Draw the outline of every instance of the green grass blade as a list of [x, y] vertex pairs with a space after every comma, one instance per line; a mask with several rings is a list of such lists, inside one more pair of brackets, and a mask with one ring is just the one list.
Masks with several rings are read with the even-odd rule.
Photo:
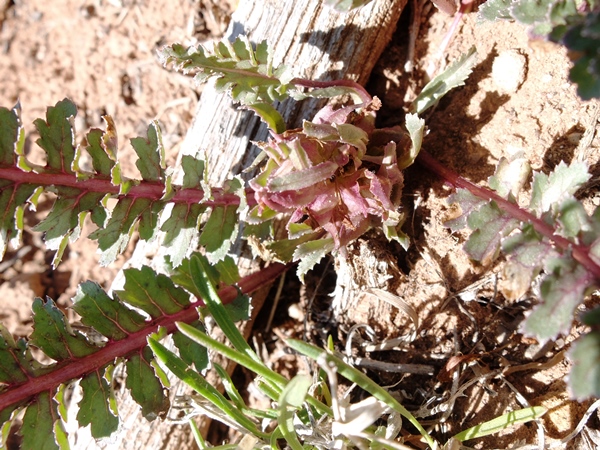
[[268, 438], [268, 434], [262, 432], [257, 428], [256, 424], [236, 408], [219, 392], [200, 375], [195, 371], [188, 369], [187, 365], [184, 361], [153, 338], [149, 337], [147, 342], [159, 361], [160, 361], [178, 378], [182, 380], [202, 396], [212, 403], [236, 423], [253, 434], [262, 438]]
[[306, 356], [310, 357], [316, 361], [324, 354], [328, 363], [333, 363], [337, 368], [337, 372], [392, 408], [404, 417], [417, 428], [428, 444], [433, 448], [435, 442], [413, 415], [405, 408], [386, 390], [377, 384], [360, 371], [349, 365], [339, 358], [327, 352], [320, 348], [299, 340], [288, 339], [287, 343], [291, 348]]
[[257, 362], [262, 365], [260, 358], [256, 354], [250, 347], [240, 332], [231, 319], [228, 313], [220, 299], [213, 283], [210, 278], [210, 266], [206, 258], [195, 253], [191, 258], [190, 263], [190, 268], [194, 284], [205, 303], [208, 310], [215, 320], [223, 332], [231, 342], [235, 349], [245, 354]]
[[483, 437], [503, 430], [511, 426], [528, 422], [539, 418], [547, 412], [546, 408], [542, 406], [534, 406], [510, 412], [491, 420], [470, 428], [454, 436], [455, 439], [461, 442], [471, 439]]
[[303, 446], [298, 439], [293, 422], [295, 411], [302, 406], [312, 382], [308, 375], [302, 374], [294, 377], [287, 385], [282, 392], [279, 399], [278, 418], [279, 428], [290, 447], [294, 450], [303, 450]]

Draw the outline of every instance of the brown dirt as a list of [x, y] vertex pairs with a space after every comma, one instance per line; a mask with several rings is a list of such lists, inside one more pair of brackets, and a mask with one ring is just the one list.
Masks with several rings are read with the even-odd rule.
[[[447, 401], [452, 389], [476, 380], [445, 414], [437, 414], [435, 433], [442, 441], [456, 432], [528, 403], [547, 406], [550, 411], [541, 422], [546, 431], [546, 445], [558, 444], [578, 423], [589, 404], [571, 401], [564, 381], [570, 362], [559, 356], [583, 329], [576, 324], [571, 335], [543, 348], [517, 331], [525, 313], [534, 302], [531, 292], [511, 302], [497, 293], [497, 282], [502, 282], [502, 261], [485, 266], [473, 264], [460, 248], [466, 236], [450, 233], [442, 224], [449, 212], [447, 188], [424, 169], [415, 165], [406, 172], [405, 202], [412, 245], [408, 253], [382, 242], [376, 233], [358, 241], [350, 251], [351, 274], [362, 274], [354, 290], [380, 287], [399, 296], [418, 313], [420, 326], [413, 340], [398, 350], [367, 351], [356, 337], [351, 343], [353, 355], [390, 363], [423, 364], [434, 367], [435, 376], [369, 370], [369, 374], [403, 394], [408, 409], [430, 409]], [[196, 43], [223, 33], [230, 5], [205, 1], [155, 2], [74, 0], [13, 2], [0, 0], [0, 105], [11, 106], [20, 99], [29, 145], [35, 141], [31, 120], [43, 115], [46, 107], [67, 96], [77, 103], [80, 113], [77, 124], [79, 130], [100, 126], [103, 113], [113, 115], [122, 141], [143, 133], [149, 120], [159, 118], [172, 163], [191, 120], [199, 93], [190, 79], [162, 70], [154, 53], [158, 47], [169, 42]], [[404, 108], [434, 70], [476, 45], [480, 61], [465, 86], [448, 94], [427, 121], [430, 132], [423, 147], [469, 180], [484, 183], [501, 157], [522, 151], [535, 169], [547, 172], [562, 160], [586, 159], [598, 177], [600, 142], [594, 135], [600, 110], [597, 102], [581, 102], [568, 80], [569, 64], [564, 49], [547, 43], [530, 41], [524, 28], [506, 22], [476, 26], [474, 14], [466, 15], [441, 61], [437, 55], [452, 20], [440, 12], [425, 13], [417, 44], [414, 72], [404, 72], [407, 51], [408, 19], [404, 17], [386, 54], [380, 60], [368, 88], [385, 103], [379, 120], [386, 126], [401, 122]], [[338, 296], [344, 285], [344, 261], [324, 263], [308, 277], [306, 287], [290, 280], [277, 313], [272, 331], [256, 330], [281, 373], [292, 375], [298, 369], [296, 361], [284, 352], [274, 334], [296, 337], [306, 335], [322, 344], [329, 333], [342, 350], [353, 325], [368, 324], [374, 329], [374, 343], [411, 334], [413, 325], [405, 315], [376, 296], [352, 293], [353, 309], [333, 305], [329, 293], [335, 290], [334, 267], [338, 272]], [[49, 294], [65, 307], [79, 282], [90, 278], [108, 287], [125, 258], [106, 268], [98, 267], [95, 245], [83, 240], [71, 245], [64, 262], [54, 271], [38, 234], [25, 230], [25, 250], [9, 252], [0, 266], [0, 318], [14, 334], [27, 335], [31, 299]], [[536, 425], [527, 425], [469, 444], [477, 448], [514, 448], [518, 444], [536, 444]], [[584, 437], [594, 436], [599, 423], [595, 414], [581, 437], [557, 448], [586, 448]], [[512, 58], [516, 65], [514, 74], [494, 75], [492, 65], [499, 58]], [[600, 205], [600, 194], [592, 189], [583, 195], [588, 208]], [[119, 158], [131, 169], [135, 155], [125, 144]], [[49, 208], [42, 205], [30, 218], [33, 224]], [[449, 365], [450, 357], [460, 356], [458, 366]], [[371, 258], [377, 265], [364, 265]]]

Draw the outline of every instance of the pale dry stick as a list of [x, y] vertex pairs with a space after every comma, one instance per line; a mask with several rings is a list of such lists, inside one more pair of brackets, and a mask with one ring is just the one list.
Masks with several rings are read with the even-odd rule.
[[412, 7], [411, 22], [409, 34], [409, 38], [407, 56], [404, 68], [405, 72], [409, 73], [413, 71], [414, 67], [415, 53], [416, 42], [420, 29], [420, 23], [423, 10], [423, 5], [429, 0], [411, 0]]
[[405, 314], [408, 315], [412, 322], [414, 327], [414, 332], [409, 341], [410, 342], [415, 339], [419, 328], [419, 318], [416, 310], [402, 298], [387, 291], [379, 288], [369, 288], [364, 292], [377, 297], [389, 304], [397, 308]]
[[[419, 410], [418, 413], [414, 413], [415, 417], [424, 417], [437, 414], [441, 412], [446, 412], [452, 408], [448, 405], [453, 405], [457, 398], [463, 395], [464, 391], [476, 383], [482, 381], [492, 378], [498, 375], [501, 371], [492, 371], [473, 378], [462, 385], [448, 399], [448, 400], [428, 410], [424, 411]], [[436, 424], [440, 421], [436, 418], [435, 420], [427, 421], [428, 424]]]
[[364, 328], [369, 336], [373, 338], [375, 337], [375, 332], [372, 327], [367, 324], [362, 323], [360, 324], [356, 324], [352, 326], [347, 334], [346, 339], [345, 351], [347, 360], [352, 360], [352, 352], [353, 344], [352, 346], [356, 334], [360, 340], [359, 345], [363, 345], [364, 341], [357, 333], [359, 328]]
[[367, 358], [357, 357], [352, 360], [353, 365], [364, 368], [392, 373], [418, 374], [425, 375], [433, 375], [435, 371], [434, 366], [423, 364], [418, 364], [388, 363]]
[[506, 369], [503, 369], [502, 372], [503, 376], [526, 370], [535, 370], [539, 371], [548, 369], [554, 366], [563, 360], [565, 354], [565, 350], [562, 350], [545, 363], [534, 362], [521, 365], [517, 366], [511, 366]]
[[590, 417], [596, 410], [600, 408], [600, 400], [596, 400], [588, 409], [580, 421], [575, 429], [558, 443], [552, 445], [548, 448], [551, 449], [557, 448], [561, 445], [564, 445], [570, 441], [580, 433]]

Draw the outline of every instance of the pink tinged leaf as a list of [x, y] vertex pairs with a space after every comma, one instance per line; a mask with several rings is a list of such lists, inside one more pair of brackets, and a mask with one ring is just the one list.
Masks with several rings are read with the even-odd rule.
[[338, 109], [334, 109], [331, 105], [328, 105], [323, 108], [315, 115], [313, 119], [313, 123], [318, 124], [325, 124], [336, 123], [340, 124], [346, 122], [349, 114], [356, 110], [356, 105], [347, 106]]
[[568, 333], [571, 327], [574, 311], [581, 303], [586, 292], [596, 280], [593, 275], [569, 256], [549, 260], [545, 271], [549, 273], [541, 283], [540, 292], [543, 302], [535, 308], [524, 324], [524, 332], [535, 337], [542, 342], [555, 338], [559, 333]]
[[[314, 143], [307, 140], [293, 139], [289, 144], [290, 152], [289, 159], [293, 165], [296, 170], [302, 170], [307, 169], [313, 166], [315, 161], [314, 157], [317, 153]], [[311, 155], [312, 153], [313, 158], [309, 157], [309, 153], [303, 147], [303, 143], [307, 145]]]
[[503, 270], [503, 275], [499, 285], [501, 291], [505, 297], [512, 300], [516, 300], [526, 293], [530, 288], [534, 279], [540, 272], [547, 258], [556, 258], [560, 256], [548, 241], [542, 240], [541, 236], [537, 234], [532, 226], [528, 224], [524, 226], [521, 232], [517, 233], [506, 238], [502, 243], [502, 251], [510, 255], [509, 259]]
[[467, 219], [471, 213], [479, 208], [486, 203], [486, 201], [476, 196], [466, 189], [458, 189], [455, 194], [452, 194], [448, 199], [448, 204], [456, 204], [459, 210], [458, 214], [446, 221], [445, 221], [444, 225], [450, 228], [453, 232], [461, 230], [467, 227]]
[[339, 140], [339, 134], [336, 128], [329, 123], [331, 122], [324, 122], [320, 123], [315, 120], [314, 122], [306, 121], [306, 119], [303, 123], [303, 130], [305, 135], [311, 138], [323, 141], [335, 141]]
[[346, 187], [341, 187], [339, 190], [340, 196], [342, 201], [345, 205], [349, 212], [351, 216], [362, 215], [360, 216], [366, 217], [368, 214], [369, 205], [360, 192], [360, 188], [357, 182], [351, 185]]
[[490, 202], [471, 214], [468, 218], [467, 222], [469, 227], [474, 230], [464, 247], [466, 251], [471, 257], [485, 265], [489, 264], [498, 256], [502, 239], [518, 226], [519, 222], [501, 210], [495, 202]]
[[268, 188], [273, 192], [281, 192], [291, 190], [297, 190], [305, 188], [328, 179], [335, 174], [339, 166], [333, 162], [327, 161], [308, 169], [290, 173], [284, 176], [271, 179], [268, 184]]
[[365, 176], [370, 180], [370, 184], [369, 191], [378, 202], [384, 209], [389, 210], [394, 209], [394, 207], [389, 200], [391, 191], [391, 187], [388, 181], [381, 178], [369, 171], [365, 171]]
[[596, 397], [600, 395], [600, 331], [594, 331], [576, 340], [569, 352], [569, 359], [573, 362], [573, 366], [569, 375], [568, 383], [573, 397], [580, 401], [584, 400], [590, 397]]

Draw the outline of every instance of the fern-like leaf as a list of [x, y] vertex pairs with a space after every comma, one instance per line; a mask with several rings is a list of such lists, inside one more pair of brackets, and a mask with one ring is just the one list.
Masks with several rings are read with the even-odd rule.
[[[570, 331], [576, 308], [584, 301], [584, 296], [600, 284], [600, 210], [589, 215], [573, 195], [590, 177], [585, 164], [576, 162], [568, 166], [561, 162], [551, 174], [535, 173], [533, 177], [531, 199], [527, 210], [519, 208], [515, 194], [526, 177], [527, 171], [515, 165], [503, 160], [495, 176], [490, 179], [490, 185], [498, 194], [470, 184], [466, 180], [455, 178], [451, 182], [464, 186], [449, 199], [460, 206], [460, 215], [447, 223], [455, 231], [467, 226], [472, 232], [464, 247], [470, 256], [486, 264], [494, 260], [501, 250], [509, 256], [500, 288], [508, 298], [518, 298], [526, 292], [539, 274], [543, 274], [539, 287], [541, 302], [524, 321], [523, 331], [543, 342]], [[576, 376], [571, 378], [571, 389], [579, 396], [600, 394], [596, 387], [600, 385], [600, 380], [594, 380], [594, 390], [582, 386], [582, 379], [590, 373], [599, 376], [600, 369], [589, 370], [589, 362], [582, 363], [580, 350], [576, 355], [574, 372]], [[436, 172], [444, 174], [445, 170], [440, 167], [433, 167]], [[587, 338], [585, 346], [595, 341], [591, 338]], [[584, 363], [587, 369], [577, 366]], [[596, 359], [593, 366], [600, 365]]]
[[[162, 334], [175, 333], [174, 341], [185, 364], [195, 366], [196, 370], [203, 370], [209, 362], [205, 348], [176, 331], [175, 322], [185, 322], [201, 329], [197, 308], [205, 305], [201, 299], [195, 298], [165, 275], [158, 274], [148, 267], [125, 270], [125, 290], [117, 292], [111, 297], [95, 283], [87, 282], [79, 286], [73, 308], [81, 317], [81, 321], [105, 337], [101, 344], [93, 343], [82, 333], [73, 330], [53, 301], [36, 299], [33, 304], [34, 330], [28, 342], [23, 339], [15, 341], [5, 329], [0, 325], [0, 429], [7, 430], [18, 411], [25, 409], [22, 430], [24, 449], [46, 449], [66, 448], [66, 437], [63, 426], [61, 385], [77, 379], [83, 392], [77, 419], [81, 426], [91, 425], [91, 434], [96, 438], [108, 436], [118, 428], [118, 414], [111, 384], [113, 368], [117, 360], [124, 359], [126, 367], [126, 386], [148, 420], [163, 416], [170, 405], [165, 390], [164, 374], [154, 362], [153, 354], [147, 345], [147, 336], [160, 330]], [[239, 281], [239, 289], [228, 286], [220, 290], [219, 294], [225, 304], [240, 298], [238, 292], [248, 293], [271, 281], [285, 270], [286, 266], [275, 264], [260, 272]], [[56, 362], [42, 365], [30, 355], [30, 346], [35, 346]], [[177, 270], [181, 280], [192, 280], [189, 260], [185, 260]], [[213, 283], [231, 279], [230, 269], [223, 278], [214, 267], [208, 265]], [[193, 284], [197, 287], [203, 281], [194, 279]], [[208, 264], [204, 256], [196, 255], [196, 259], [200, 258]], [[132, 308], [144, 311], [146, 317]], [[246, 310], [249, 301], [245, 296]]]
[[[184, 176], [182, 186], [174, 185], [165, 167], [164, 150], [158, 125], [155, 121], [148, 127], [147, 136], [132, 139], [132, 144], [139, 158], [136, 164], [141, 174], [142, 180], [129, 180], [122, 176], [117, 157], [117, 134], [111, 118], [105, 117], [107, 130], [92, 129], [87, 134], [85, 148], [75, 145], [75, 132], [73, 125], [76, 107], [70, 100], [66, 99], [49, 108], [45, 120], [35, 120], [40, 136], [38, 143], [46, 153], [46, 164], [40, 167], [29, 163], [23, 153], [24, 134], [18, 107], [12, 109], [0, 108], [0, 233], [0, 256], [4, 254], [8, 244], [18, 247], [23, 226], [24, 207], [36, 205], [37, 199], [43, 190], [54, 193], [56, 199], [52, 209], [42, 221], [33, 227], [34, 231], [44, 232], [48, 248], [56, 251], [53, 262], [55, 266], [59, 263], [67, 244], [79, 238], [84, 219], [88, 214], [98, 229], [88, 236], [98, 241], [101, 253], [101, 264], [110, 264], [125, 249], [136, 226], [141, 239], [149, 240], [160, 231], [165, 232], [164, 245], [175, 266], [180, 263], [200, 237], [202, 214], [213, 211], [217, 217], [223, 210], [235, 211], [246, 206], [245, 192], [238, 180], [231, 180], [229, 189], [206, 189], [204, 162], [185, 156], [182, 165]], [[226, 255], [237, 236], [237, 227], [211, 237], [208, 253], [213, 261], [221, 259]], [[91, 158], [93, 171], [83, 171], [79, 162], [83, 152], [87, 152]], [[116, 205], [109, 210], [106, 203], [109, 197], [116, 199]]]
[[214, 43], [210, 51], [202, 46], [186, 48], [178, 43], [165, 48], [161, 51], [161, 58], [164, 64], [174, 63], [175, 67], [185, 72], [196, 71], [195, 79], [199, 83], [205, 82], [212, 77], [216, 78], [215, 87], [220, 91], [229, 91], [233, 99], [245, 105], [252, 105], [258, 103], [266, 103], [287, 98], [291, 79], [287, 74], [287, 69], [283, 66], [274, 69], [266, 40], [261, 42], [254, 49], [246, 37], [238, 37], [233, 43], [226, 40]]

